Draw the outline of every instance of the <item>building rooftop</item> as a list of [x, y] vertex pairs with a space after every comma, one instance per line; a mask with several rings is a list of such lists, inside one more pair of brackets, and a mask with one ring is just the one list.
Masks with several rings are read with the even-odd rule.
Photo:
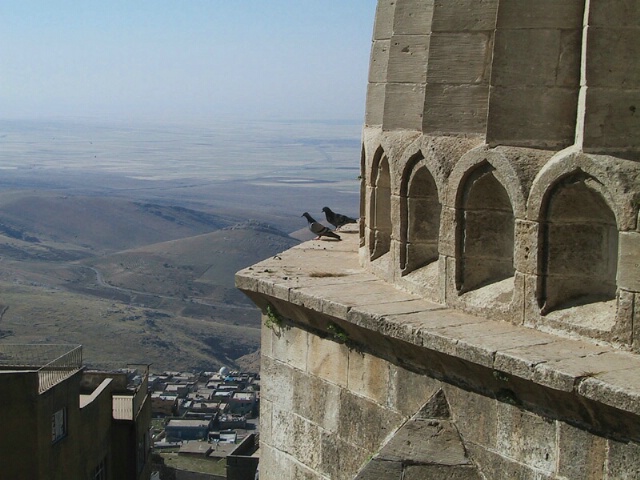
[[40, 394], [73, 374], [82, 368], [82, 346], [78, 345], [56, 344], [0, 344], [0, 373], [11, 371], [38, 371], [38, 387]]

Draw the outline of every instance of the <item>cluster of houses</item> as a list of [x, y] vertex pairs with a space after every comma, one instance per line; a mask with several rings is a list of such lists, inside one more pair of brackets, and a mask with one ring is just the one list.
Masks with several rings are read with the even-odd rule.
[[235, 444], [240, 441], [247, 431], [255, 429], [258, 422], [250, 421], [258, 417], [260, 388], [259, 375], [254, 373], [231, 372], [224, 366], [217, 372], [205, 372], [198, 374], [187, 374], [179, 372], [165, 372], [159, 375], [149, 375], [149, 388], [151, 395], [152, 417], [165, 419], [164, 429], [154, 433], [155, 448], [174, 446], [190, 440], [201, 440], [216, 444], [221, 443]]

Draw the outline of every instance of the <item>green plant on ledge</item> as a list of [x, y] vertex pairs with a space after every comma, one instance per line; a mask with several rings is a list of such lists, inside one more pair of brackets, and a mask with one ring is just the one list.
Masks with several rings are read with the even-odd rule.
[[331, 323], [327, 326], [327, 330], [333, 335], [333, 338], [344, 343], [348, 341], [349, 337], [345, 330], [336, 324], [335, 323]]
[[271, 304], [267, 304], [266, 309], [266, 318], [263, 324], [268, 328], [275, 331], [277, 329], [282, 329], [284, 321], [283, 317], [279, 313]]

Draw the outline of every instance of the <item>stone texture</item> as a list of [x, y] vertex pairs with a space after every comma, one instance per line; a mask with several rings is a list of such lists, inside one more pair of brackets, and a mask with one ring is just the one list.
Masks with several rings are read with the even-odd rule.
[[362, 353], [351, 350], [349, 356], [348, 389], [353, 392], [382, 405], [386, 404], [387, 396], [387, 392], [389, 388], [389, 367], [388, 363], [377, 357], [364, 353]]
[[387, 81], [393, 83], [424, 84], [426, 79], [426, 67], [429, 51], [430, 37], [426, 35], [394, 35], [390, 41], [388, 66], [387, 71]]
[[430, 30], [430, 26], [433, 15], [434, 0], [397, 0], [394, 15], [393, 32], [398, 35], [418, 35]]
[[[446, 33], [432, 34], [429, 49], [429, 67], [426, 80], [430, 83], [461, 84], [477, 84], [488, 83], [490, 72], [487, 68], [485, 59], [492, 46], [492, 38], [490, 34], [483, 32], [465, 33]], [[457, 58], [456, 62], [452, 64], [450, 58]]]
[[425, 99], [424, 85], [413, 84], [387, 84], [385, 91], [385, 100], [382, 126], [385, 130], [400, 129], [421, 130], [422, 126], [423, 107]]
[[369, 83], [383, 83], [387, 81], [387, 75], [390, 51], [390, 40], [380, 40], [373, 42], [369, 67]]
[[436, 0], [432, 29], [434, 32], [441, 31], [451, 32], [452, 31], [491, 31], [495, 29], [496, 21], [496, 14], [498, 6], [498, 0], [491, 0], [480, 2], [473, 0], [459, 0], [455, 2], [451, 2], [443, 0]]
[[445, 133], [450, 134], [457, 133], [461, 134], [480, 133], [485, 131], [487, 119], [487, 100], [489, 92], [487, 85], [462, 85], [428, 84], [424, 96], [424, 120], [418, 127], [426, 133]]
[[621, 232], [619, 238], [618, 277], [617, 275], [618, 285], [623, 288], [637, 292], [640, 292], [640, 233], [636, 232]]
[[586, 97], [584, 137], [584, 150], [590, 152], [619, 152], [632, 151], [637, 152], [640, 141], [640, 132], [637, 128], [640, 117], [637, 113], [640, 103], [640, 89], [633, 90], [592, 87], [587, 92]]
[[580, 0], [567, 0], [559, 3], [555, 0], [540, 0], [533, 3], [527, 3], [521, 0], [501, 0], [498, 11], [497, 28], [536, 29], [543, 28], [566, 29], [578, 29], [582, 27], [582, 23], [584, 8], [584, 2]]
[[563, 423], [558, 424], [558, 475], [567, 478], [578, 478], [586, 480], [596, 480], [604, 478], [604, 471], [607, 448], [607, 442], [605, 438], [597, 436], [591, 435], [584, 431]]
[[517, 407], [502, 403], [498, 407], [498, 414], [497, 451], [507, 458], [513, 459], [523, 465], [527, 465], [536, 470], [549, 474], [554, 472], [556, 461], [557, 444], [556, 425], [553, 421], [523, 411]]
[[[539, 86], [528, 86], [506, 87], [496, 86], [491, 89], [489, 105], [487, 137], [487, 142], [491, 145], [505, 144], [523, 146], [533, 146], [561, 148], [571, 145], [574, 139], [578, 93], [577, 89], [559, 87]], [[529, 115], [522, 115], [522, 111], [527, 111]]]
[[640, 444], [632, 442], [626, 443], [612, 441], [608, 441], [608, 455], [606, 465], [606, 473], [608, 478], [625, 479], [630, 479], [640, 478]]
[[513, 30], [498, 30], [496, 34], [491, 83], [496, 86], [556, 86], [577, 88], [580, 80], [580, 60], [581, 38], [580, 30], [570, 31], [543, 29], [515, 29]]
[[310, 353], [308, 359], [308, 372], [328, 382], [344, 387], [347, 385], [348, 373], [348, 348], [342, 344], [325, 340], [315, 336], [311, 336], [309, 345]]

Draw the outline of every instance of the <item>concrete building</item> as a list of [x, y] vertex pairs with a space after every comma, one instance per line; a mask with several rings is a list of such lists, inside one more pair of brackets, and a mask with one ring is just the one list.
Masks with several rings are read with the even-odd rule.
[[92, 372], [84, 371], [82, 364], [82, 348], [78, 346], [56, 345], [15, 345], [1, 344], [0, 349], [0, 404], [2, 408], [2, 434], [0, 438], [0, 478], [52, 480], [81, 479], [111, 480], [128, 479], [150, 479], [150, 444], [149, 439], [150, 407], [146, 379], [134, 390], [127, 389], [127, 374]]
[[266, 325], [262, 336], [261, 478], [357, 479], [446, 478], [597, 479], [640, 478], [640, 114], [640, 4], [634, 0], [490, 1], [379, 0], [374, 28], [360, 165], [362, 175], [359, 229], [345, 230], [342, 242], [313, 240], [237, 274], [235, 283], [263, 310]]
[[209, 431], [211, 427], [211, 419], [171, 419], [165, 426], [166, 437], [168, 441], [175, 440], [194, 440], [207, 439]]

